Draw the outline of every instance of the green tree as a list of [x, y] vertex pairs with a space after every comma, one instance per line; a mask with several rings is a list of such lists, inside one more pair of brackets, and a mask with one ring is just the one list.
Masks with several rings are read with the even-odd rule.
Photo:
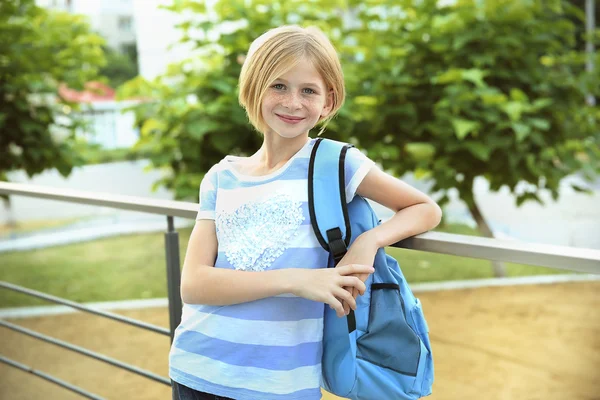
[[[64, 177], [69, 174], [73, 166], [80, 161], [73, 149], [75, 130], [83, 124], [73, 113], [78, 110], [78, 105], [69, 102], [58, 94], [59, 85], [81, 90], [86, 82], [97, 77], [98, 70], [105, 62], [101, 47], [103, 40], [91, 32], [87, 23], [81, 16], [73, 16], [66, 13], [49, 12], [35, 5], [34, 0], [6, 0], [0, 3], [0, 180], [7, 180], [7, 171], [22, 169], [30, 176], [37, 174], [48, 168], [56, 168]], [[8, 196], [2, 196], [6, 207], [9, 211], [9, 224], [14, 225], [10, 212], [10, 204]]]
[[[577, 17], [573, 17], [570, 19], [574, 22], [578, 34], [577, 41], [577, 49], [584, 50], [586, 42], [585, 37], [585, 33], [586, 29], [585, 22], [586, 2], [589, 0], [569, 0], [569, 2], [575, 6], [579, 11], [577, 14]], [[594, 10], [594, 17], [596, 26], [600, 25], [600, 6], [595, 5]]]
[[102, 47], [106, 57], [106, 64], [100, 71], [100, 75], [107, 77], [109, 81], [109, 85], [113, 88], [117, 88], [125, 82], [132, 79], [138, 75], [137, 56], [135, 46], [127, 46], [124, 52], [117, 51], [107, 46]]
[[[474, 197], [473, 186], [475, 178], [484, 176], [493, 192], [508, 186], [519, 205], [528, 200], [541, 201], [538, 194], [545, 188], [557, 199], [560, 180], [578, 170], [591, 180], [598, 171], [598, 110], [585, 105], [586, 88], [598, 94], [598, 75], [591, 76], [583, 71], [584, 55], [575, 49], [576, 29], [567, 16], [579, 15], [567, 2], [529, 1], [499, 1], [459, 1], [455, 6], [438, 8], [435, 1], [423, 1], [418, 6], [406, 7], [400, 14], [369, 15], [368, 9], [358, 17], [371, 23], [361, 34], [372, 37], [355, 48], [363, 58], [350, 65], [349, 75], [360, 77], [359, 91], [365, 100], [349, 104], [350, 115], [372, 115], [353, 125], [350, 134], [369, 141], [369, 154], [398, 174], [408, 170], [433, 179], [433, 190], [443, 195], [440, 202], [446, 203], [448, 189], [457, 188], [483, 235], [493, 236]], [[496, 275], [502, 275], [502, 268], [496, 264]], [[517, 184], [524, 181], [529, 185], [517, 189]], [[377, 40], [378, 46], [367, 46]]]
[[74, 132], [82, 123], [73, 115], [78, 108], [77, 104], [70, 103], [59, 95], [59, 86], [63, 85], [75, 89], [82, 89], [85, 83], [97, 77], [98, 70], [105, 62], [101, 47], [104, 39], [92, 33], [88, 24], [82, 17], [58, 12], [49, 12], [35, 5], [34, 0], [8, 0], [0, 3], [0, 180], [7, 180], [6, 172], [21, 169], [31, 176], [49, 168], [55, 168], [64, 176], [68, 175], [77, 160], [77, 156], [72, 150]]
[[[154, 165], [172, 172], [159, 183], [175, 190], [178, 197], [194, 197], [204, 172], [227, 153], [247, 154], [257, 148], [261, 140], [248, 125], [245, 115], [237, 103], [236, 85], [241, 62], [251, 41], [269, 28], [291, 23], [321, 26], [338, 48], [344, 68], [349, 97], [339, 116], [330, 123], [325, 136], [357, 144], [386, 169], [399, 176], [409, 171], [430, 179], [442, 205], [448, 201], [447, 191], [456, 187], [483, 233], [492, 236], [473, 195], [473, 179], [484, 176], [494, 192], [505, 186], [510, 189], [519, 205], [528, 200], [540, 201], [539, 192], [548, 189], [556, 200], [561, 179], [576, 172], [592, 180], [600, 170], [598, 109], [585, 105], [585, 94], [600, 92], [600, 76], [584, 72], [585, 55], [576, 47], [577, 32], [572, 18], [581, 20], [583, 14], [566, 1], [459, 0], [448, 6], [439, 6], [437, 0], [405, 1], [298, 1], [218, 1], [209, 17], [203, 5], [192, 1], [178, 0], [169, 8], [175, 12], [192, 11], [204, 16], [196, 16], [181, 24], [183, 42], [194, 42], [199, 53], [190, 59], [171, 66], [166, 74], [149, 83], [140, 78], [127, 84], [121, 95], [141, 95], [158, 100], [141, 105], [137, 112], [142, 137], [138, 146], [152, 152]], [[240, 28], [218, 28], [224, 22], [240, 21]], [[516, 186], [522, 180], [530, 184], [521, 192]]]

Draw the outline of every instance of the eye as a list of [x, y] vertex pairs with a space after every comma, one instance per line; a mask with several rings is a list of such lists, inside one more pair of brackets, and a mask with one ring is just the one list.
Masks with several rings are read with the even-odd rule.
[[272, 85], [272, 89], [273, 88], [277, 90], [283, 90], [285, 87], [285, 85], [279, 83], [277, 84]]
[[318, 93], [314, 90], [310, 88], [306, 88], [304, 89], [306, 94], [315, 94]]

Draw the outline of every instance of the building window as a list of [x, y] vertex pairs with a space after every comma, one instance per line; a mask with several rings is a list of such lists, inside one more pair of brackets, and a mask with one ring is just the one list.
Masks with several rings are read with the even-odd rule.
[[132, 31], [132, 18], [128, 16], [120, 16], [118, 20], [118, 26], [119, 30], [128, 32]]

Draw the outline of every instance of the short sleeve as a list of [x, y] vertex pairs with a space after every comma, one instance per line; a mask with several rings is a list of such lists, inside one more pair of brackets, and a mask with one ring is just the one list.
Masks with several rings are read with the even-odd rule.
[[353, 199], [360, 184], [369, 171], [374, 165], [375, 163], [360, 151], [356, 148], [349, 148], [346, 154], [345, 163], [345, 179], [346, 201], [348, 203]]
[[215, 220], [215, 213], [217, 193], [218, 183], [218, 175], [215, 168], [213, 166], [205, 175], [200, 185], [199, 202], [199, 209], [196, 220], [210, 219]]

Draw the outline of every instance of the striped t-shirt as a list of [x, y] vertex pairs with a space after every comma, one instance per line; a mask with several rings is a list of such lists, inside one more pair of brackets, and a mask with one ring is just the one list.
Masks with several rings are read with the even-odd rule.
[[[224, 307], [184, 303], [181, 323], [176, 331], [170, 354], [170, 378], [193, 389], [239, 400], [272, 400], [321, 399], [320, 385], [324, 304], [287, 294]], [[200, 204], [197, 219], [215, 219], [218, 253], [214, 267], [248, 271], [262, 271], [286, 268], [322, 268], [327, 266], [328, 254], [320, 246], [310, 224], [307, 183], [309, 156], [316, 139], [310, 139], [283, 167], [265, 176], [246, 176], [232, 166], [238, 157], [227, 156], [206, 174], [200, 186]], [[346, 154], [346, 198], [348, 202], [354, 197], [357, 187], [374, 163], [354, 147]]]

